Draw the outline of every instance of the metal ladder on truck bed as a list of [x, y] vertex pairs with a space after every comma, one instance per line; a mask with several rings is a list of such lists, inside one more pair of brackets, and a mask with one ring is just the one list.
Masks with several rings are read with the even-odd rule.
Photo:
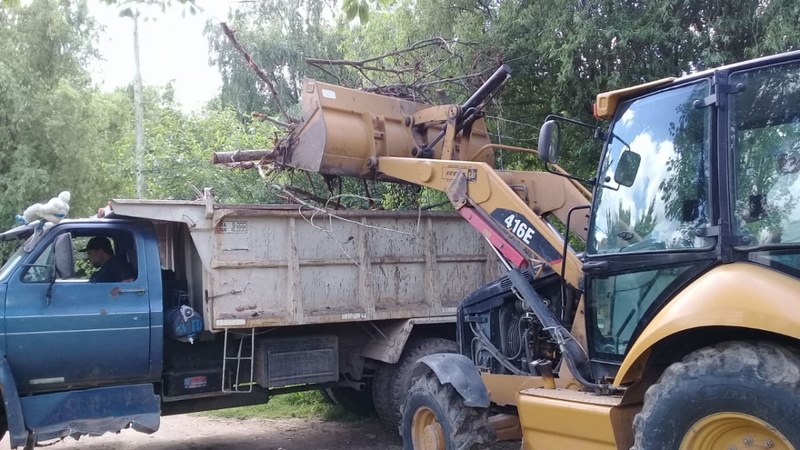
[[[250, 328], [249, 349], [249, 354], [245, 344], [248, 340], [246, 336], [232, 332], [230, 328], [225, 328], [222, 373], [222, 391], [228, 393], [250, 393], [253, 391], [254, 379], [254, 364], [255, 360], [254, 356], [255, 348], [255, 329]], [[235, 355], [229, 356], [229, 334], [233, 336], [240, 336], [237, 350]], [[243, 361], [249, 365], [249, 379], [243, 384], [241, 379], [242, 367]], [[235, 374], [230, 380], [229, 384], [225, 382], [229, 365], [235, 364]]]

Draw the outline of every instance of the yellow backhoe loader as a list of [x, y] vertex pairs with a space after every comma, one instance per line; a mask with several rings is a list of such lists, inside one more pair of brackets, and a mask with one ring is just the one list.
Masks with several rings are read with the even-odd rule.
[[[459, 354], [436, 354], [421, 359], [428, 372], [420, 373], [402, 409], [401, 431], [406, 449], [461, 450], [521, 432], [525, 449], [800, 449], [800, 125], [800, 51], [744, 62], [679, 78], [671, 78], [597, 95], [595, 117], [609, 122], [602, 127], [551, 115], [541, 128], [538, 151], [490, 143], [483, 119], [484, 107], [510, 77], [510, 67], [503, 66], [463, 105], [427, 106], [307, 80], [304, 87], [302, 122], [275, 151], [276, 164], [325, 174], [402, 181], [446, 192], [455, 209], [490, 243], [509, 272], [465, 298], [458, 311]], [[578, 180], [557, 166], [563, 127], [585, 127], [603, 148], [595, 178]], [[544, 161], [545, 171], [506, 171], [493, 168], [496, 152], [535, 152]], [[576, 253], [568, 243], [579, 238], [586, 243], [585, 253]]]

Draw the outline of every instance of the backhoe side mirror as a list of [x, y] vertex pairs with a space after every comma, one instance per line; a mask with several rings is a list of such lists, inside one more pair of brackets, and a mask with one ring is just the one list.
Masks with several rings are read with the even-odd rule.
[[621, 155], [614, 173], [614, 181], [620, 185], [627, 187], [631, 187], [635, 181], [641, 161], [641, 156], [633, 151], [625, 150]]
[[558, 122], [554, 120], [548, 120], [543, 125], [540, 130], [538, 145], [538, 152], [539, 156], [544, 162], [554, 164], [558, 161], [560, 149], [560, 128]]

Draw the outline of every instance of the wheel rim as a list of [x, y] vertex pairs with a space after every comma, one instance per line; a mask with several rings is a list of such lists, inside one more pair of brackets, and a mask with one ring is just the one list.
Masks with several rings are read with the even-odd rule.
[[421, 407], [416, 410], [412, 419], [412, 441], [414, 450], [445, 450], [445, 445], [444, 432], [433, 411], [426, 407]]
[[709, 415], [696, 422], [686, 433], [681, 443], [680, 450], [723, 449], [751, 449], [794, 450], [795, 448], [783, 434], [763, 420], [747, 414], [730, 412]]

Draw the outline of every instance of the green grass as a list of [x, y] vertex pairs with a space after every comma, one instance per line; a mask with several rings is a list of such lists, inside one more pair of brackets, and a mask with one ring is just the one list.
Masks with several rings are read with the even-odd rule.
[[349, 412], [337, 405], [333, 405], [325, 401], [319, 391], [312, 391], [283, 394], [271, 397], [268, 403], [260, 405], [232, 408], [206, 412], [201, 414], [216, 417], [242, 419], [259, 418], [274, 419], [297, 418], [314, 418], [327, 421], [356, 422], [372, 419]]

